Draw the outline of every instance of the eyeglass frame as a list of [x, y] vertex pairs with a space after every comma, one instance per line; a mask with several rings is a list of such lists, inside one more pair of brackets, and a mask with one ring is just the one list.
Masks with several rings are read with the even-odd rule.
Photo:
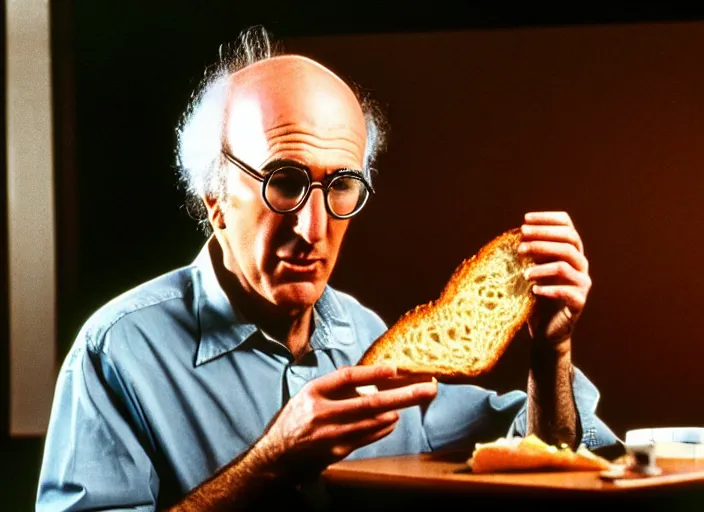
[[[372, 186], [367, 180], [362, 171], [346, 168], [337, 169], [333, 173], [326, 175], [323, 181], [314, 181], [309, 169], [302, 165], [298, 166], [291, 164], [284, 165], [265, 174], [238, 158], [225, 148], [221, 148], [221, 153], [226, 159], [248, 175], [258, 181], [262, 183], [261, 190], [262, 198], [269, 209], [278, 214], [286, 214], [295, 213], [302, 209], [308, 200], [313, 188], [319, 188], [323, 191], [325, 207], [328, 214], [332, 217], [339, 220], [343, 220], [351, 218], [358, 214], [364, 207], [370, 196], [376, 193]], [[286, 167], [290, 167], [297, 168], [302, 171], [307, 175], [309, 183], [307, 191], [296, 207], [290, 210], [281, 211], [273, 207], [266, 196], [266, 190], [269, 181], [276, 171]], [[361, 181], [369, 193], [364, 200], [364, 203], [353, 213], [341, 216], [332, 211], [328, 202], [329, 185], [336, 177], [353, 176]]]

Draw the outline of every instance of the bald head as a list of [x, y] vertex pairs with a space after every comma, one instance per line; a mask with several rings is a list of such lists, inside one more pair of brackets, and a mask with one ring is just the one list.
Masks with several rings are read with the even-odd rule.
[[263, 87], [271, 89], [286, 88], [288, 82], [299, 81], [306, 81], [310, 84], [315, 84], [317, 80], [322, 83], [328, 81], [336, 86], [340, 94], [348, 96], [351, 101], [357, 102], [356, 96], [346, 83], [330, 70], [318, 62], [306, 57], [298, 55], [282, 55], [256, 62], [232, 74], [231, 83], [237, 86], [245, 87], [249, 84], [259, 87]]
[[[355, 153], [354, 168], [362, 169], [366, 143], [366, 128], [364, 115], [358, 99], [346, 83], [331, 71], [313, 60], [298, 55], [286, 55], [257, 62], [233, 74], [230, 78], [223, 137], [224, 146], [254, 166], [262, 164], [262, 156], [272, 154], [273, 145], [292, 141], [290, 136], [296, 133], [303, 137], [314, 137], [324, 146], [334, 144], [343, 146], [342, 150]], [[303, 142], [298, 136], [297, 142]]]

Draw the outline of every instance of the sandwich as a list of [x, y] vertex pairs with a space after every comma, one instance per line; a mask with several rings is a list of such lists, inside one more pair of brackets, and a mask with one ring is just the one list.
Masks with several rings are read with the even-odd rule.
[[521, 236], [520, 229], [515, 228], [496, 237], [484, 246], [472, 257], [462, 262], [452, 275], [437, 299], [408, 311], [389, 329], [371, 344], [359, 361], [359, 365], [388, 364], [396, 367], [398, 374], [432, 377], [441, 382], [469, 382], [492, 369], [529, 316], [535, 304], [535, 297], [531, 290], [531, 284], [524, 276], [524, 272], [534, 263], [532, 259], [518, 253]]

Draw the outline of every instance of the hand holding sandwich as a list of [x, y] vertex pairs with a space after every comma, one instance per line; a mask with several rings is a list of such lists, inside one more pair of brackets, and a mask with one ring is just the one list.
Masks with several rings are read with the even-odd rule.
[[369, 347], [361, 359], [359, 365], [392, 364], [403, 374], [433, 376], [442, 382], [468, 383], [491, 370], [523, 324], [527, 323], [533, 339], [528, 387], [528, 434], [533, 433], [550, 444], [576, 446], [581, 437], [572, 389], [571, 337], [575, 323], [582, 312], [591, 283], [581, 240], [568, 214], [564, 212], [532, 212], [525, 215], [523, 226], [505, 232], [492, 240], [456, 269], [438, 298], [409, 311]]
[[528, 324], [531, 335], [537, 342], [556, 347], [562, 343], [569, 343], [574, 326], [584, 307], [591, 285], [591, 281], [588, 271], [588, 262], [585, 256], [582, 241], [567, 212], [533, 212], [525, 215], [524, 222], [521, 228], [522, 241], [519, 247], [519, 253], [532, 257], [537, 263], [526, 271], [526, 278], [534, 282], [533, 291], [538, 298], [536, 306], [528, 320]]

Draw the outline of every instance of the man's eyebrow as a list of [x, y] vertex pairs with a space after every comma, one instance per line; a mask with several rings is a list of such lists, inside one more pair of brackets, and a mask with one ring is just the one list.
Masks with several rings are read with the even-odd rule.
[[[275, 170], [288, 166], [297, 168], [302, 170], [306, 170], [310, 172], [310, 168], [301, 162], [293, 159], [283, 158], [275, 159], [267, 163], [261, 168], [260, 172], [265, 175]], [[327, 173], [328, 176], [340, 171], [350, 171], [363, 176], [364, 172], [361, 170], [345, 167], [341, 167]]]
[[267, 173], [271, 172], [282, 167], [290, 166], [302, 169], [309, 169], [305, 165], [298, 161], [290, 159], [274, 159], [266, 164], [261, 168], [262, 172]]

